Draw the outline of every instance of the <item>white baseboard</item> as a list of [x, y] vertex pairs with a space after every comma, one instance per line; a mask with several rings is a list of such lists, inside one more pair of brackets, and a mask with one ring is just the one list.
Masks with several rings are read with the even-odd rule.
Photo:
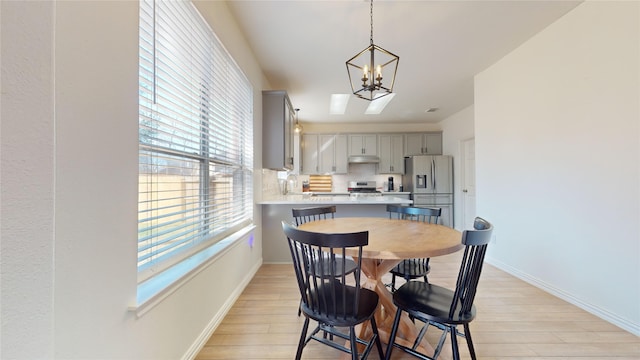
[[201, 350], [237, 300], [262, 265], [262, 260], [251, 269], [232, 293], [224, 304], [215, 315], [180, 360], [193, 360]]
[[493, 266], [510, 274], [534, 286], [543, 290], [580, 308], [633, 334], [640, 337], [640, 324], [634, 323], [628, 319], [624, 318], [592, 304], [583, 301], [574, 296], [543, 281], [495, 259], [486, 257], [485, 261]]

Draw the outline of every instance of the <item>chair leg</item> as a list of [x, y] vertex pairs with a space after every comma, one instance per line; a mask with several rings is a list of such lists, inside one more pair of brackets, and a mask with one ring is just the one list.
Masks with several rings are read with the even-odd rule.
[[392, 274], [391, 291], [394, 292], [396, 290], [395, 285], [395, 281], [396, 277], [395, 274]]
[[396, 337], [399, 324], [402, 313], [402, 310], [398, 309], [397, 309], [392, 328], [391, 333], [389, 337], [388, 345], [385, 357], [385, 360], [389, 360], [391, 357], [391, 353], [394, 346], [394, 342]]
[[373, 333], [375, 337], [376, 346], [378, 350], [380, 360], [384, 358], [384, 353], [382, 347], [382, 346], [375, 319], [375, 317], [371, 317], [371, 320], [370, 320]]
[[305, 343], [307, 333], [309, 324], [309, 318], [305, 316], [305, 319], [301, 333], [299, 341], [298, 348], [296, 354], [296, 360], [300, 360]]
[[464, 324], [465, 336], [472, 360], [476, 360], [476, 356], [472, 340], [470, 331], [469, 324]]
[[451, 335], [451, 339], [453, 358], [455, 360], [460, 360], [460, 356], [459, 351], [457, 340], [457, 333], [455, 325], [451, 325], [449, 331]]
[[355, 333], [355, 328], [356, 327], [353, 326], [349, 327], [350, 344], [351, 350], [352, 360], [359, 360], [358, 350], [357, 345], [358, 347], [357, 339]]

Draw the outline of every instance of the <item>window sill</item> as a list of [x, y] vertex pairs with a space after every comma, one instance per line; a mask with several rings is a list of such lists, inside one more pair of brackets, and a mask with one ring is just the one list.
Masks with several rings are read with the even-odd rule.
[[161, 302], [203, 270], [216, 259], [222, 256], [226, 253], [235, 245], [239, 243], [244, 239], [251, 239], [248, 241], [253, 242], [253, 236], [252, 232], [257, 227], [253, 224], [246, 227], [226, 238], [210, 246], [155, 276], [139, 284], [137, 288], [137, 294], [136, 305], [130, 306], [129, 310], [136, 313], [136, 316], [140, 317]]

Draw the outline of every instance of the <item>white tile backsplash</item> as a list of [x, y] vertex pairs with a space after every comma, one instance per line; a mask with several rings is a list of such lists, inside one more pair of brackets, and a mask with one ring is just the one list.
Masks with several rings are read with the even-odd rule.
[[[376, 181], [376, 188], [381, 191], [387, 191], [387, 188], [383, 188], [390, 176], [394, 176], [394, 191], [398, 191], [399, 187], [402, 183], [402, 176], [398, 174], [382, 174], [384, 175], [376, 174], [377, 168], [377, 164], [350, 164], [348, 170], [349, 174], [340, 174], [332, 176], [333, 187], [331, 192], [347, 192], [348, 182], [360, 180], [369, 181]], [[278, 179], [286, 179], [288, 173], [264, 169], [262, 170], [263, 184], [262, 189], [264, 197], [271, 197], [279, 195], [279, 190]], [[302, 182], [310, 180], [308, 175], [297, 175], [296, 188], [291, 192], [302, 192]]]
[[278, 172], [273, 170], [266, 169], [262, 169], [262, 190], [263, 198], [270, 198], [279, 195], [278, 178]]
[[393, 175], [387, 174], [377, 174], [377, 164], [349, 164], [348, 169], [349, 173], [345, 175], [334, 175], [333, 179], [334, 187], [334, 191], [347, 191], [349, 181], [363, 180], [364, 181], [376, 181], [376, 188], [381, 191], [388, 191], [384, 186], [391, 175], [394, 179], [394, 191], [398, 191], [398, 187], [402, 181], [402, 176], [397, 174]]

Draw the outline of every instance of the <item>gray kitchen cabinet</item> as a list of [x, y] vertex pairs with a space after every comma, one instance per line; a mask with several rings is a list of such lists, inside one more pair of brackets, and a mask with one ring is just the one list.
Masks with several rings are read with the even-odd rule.
[[294, 155], [294, 133], [295, 113], [288, 96], [285, 90], [279, 90], [275, 91], [263, 91], [263, 145], [262, 158], [263, 168], [278, 170], [292, 170], [294, 165], [293, 157]]
[[379, 142], [379, 155], [380, 161], [378, 167], [378, 173], [385, 174], [404, 174], [404, 136], [400, 134], [381, 134], [378, 136]]
[[442, 154], [442, 132], [428, 132], [426, 133], [413, 133], [405, 134], [404, 156], [421, 155], [438, 155]]
[[302, 155], [301, 174], [315, 174], [319, 173], [318, 158], [318, 134], [303, 134], [301, 140], [301, 149]]
[[378, 155], [377, 146], [377, 134], [349, 134], [349, 155]]
[[347, 145], [347, 135], [338, 135], [324, 134], [319, 136], [319, 165], [320, 173], [346, 174], [348, 170]]
[[302, 174], [324, 174], [328, 173], [337, 174], [346, 174], [348, 170], [347, 147], [347, 135], [323, 134], [304, 134], [302, 138], [302, 159], [303, 157], [302, 170]]

